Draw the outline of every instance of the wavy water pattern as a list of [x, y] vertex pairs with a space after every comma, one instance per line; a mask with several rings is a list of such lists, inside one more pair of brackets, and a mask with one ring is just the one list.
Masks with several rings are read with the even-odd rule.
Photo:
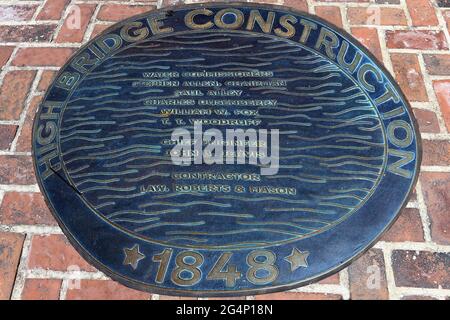
[[[60, 147], [65, 167], [72, 184], [95, 210], [117, 226], [129, 232], [152, 241], [197, 247], [238, 248], [261, 246], [311, 236], [331, 227], [359, 208], [370, 196], [382, 173], [385, 156], [384, 136], [377, 112], [360, 87], [333, 62], [292, 42], [260, 34], [232, 31], [221, 32], [199, 31], [194, 33], [174, 34], [158, 39], [148, 39], [124, 50], [105, 60], [83, 79], [70, 98], [61, 121]], [[275, 105], [244, 107], [256, 111], [256, 116], [238, 116], [262, 121], [257, 129], [280, 129], [279, 172], [272, 176], [261, 176], [258, 181], [234, 180], [226, 177], [202, 178], [180, 178], [179, 173], [217, 173], [258, 175], [263, 164], [249, 165], [174, 166], [168, 153], [173, 145], [161, 143], [169, 140], [175, 126], [162, 125], [165, 118], [173, 122], [175, 118], [184, 120], [184, 128], [192, 132], [191, 120], [199, 117], [172, 113], [166, 110], [185, 109], [209, 109], [210, 113], [200, 116], [205, 119], [226, 118], [214, 113], [218, 109], [226, 109], [230, 119], [234, 119], [235, 106], [172, 105], [172, 99], [277, 100]], [[207, 91], [218, 88], [201, 86], [187, 88], [203, 92], [203, 96], [183, 96], [178, 92], [187, 81], [215, 80], [221, 83], [220, 89], [242, 90], [241, 96], [221, 97], [207, 96]], [[260, 71], [274, 72], [272, 77], [204, 78], [182, 76], [183, 72], [230, 72], [235, 71], [249, 72]], [[282, 81], [284, 85], [224, 86], [226, 80], [251, 81]], [[208, 192], [193, 186], [227, 185], [232, 187], [227, 191]], [[180, 85], [155, 86], [151, 80], [178, 81]], [[178, 72], [180, 77], [156, 76], [151, 74]], [[246, 192], [242, 194], [234, 191], [236, 185], [244, 186]], [[188, 189], [176, 191], [175, 186]], [[204, 124], [204, 130], [213, 127]]]

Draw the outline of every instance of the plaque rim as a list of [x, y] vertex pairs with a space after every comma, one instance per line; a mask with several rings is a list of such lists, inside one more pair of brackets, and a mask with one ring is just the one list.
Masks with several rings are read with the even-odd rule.
[[[113, 24], [79, 47], [74, 52], [60, 68], [56, 74], [55, 79], [60, 75], [78, 53], [89, 45], [95, 40], [115, 29], [137, 19], [145, 17], [150, 13], [165, 12], [194, 8], [235, 7], [250, 7], [270, 10], [271, 9], [281, 12], [301, 15], [319, 22], [342, 35], [354, 45], [365, 55], [371, 59], [397, 91], [404, 104], [405, 108], [409, 113], [416, 140], [416, 164], [410, 184], [408, 193], [405, 195], [397, 212], [391, 215], [392, 219], [375, 237], [348, 259], [322, 273], [287, 284], [248, 289], [214, 291], [208, 290], [188, 290], [157, 287], [122, 275], [112, 270], [94, 257], [77, 241], [61, 219], [46, 195], [42, 180], [38, 173], [35, 150], [33, 143], [38, 121], [36, 116], [41, 110], [42, 104], [40, 103], [33, 120], [31, 140], [31, 155], [33, 163], [33, 168], [39, 189], [48, 208], [71, 245], [87, 262], [113, 280], [130, 288], [154, 294], [173, 296], [200, 297], [233, 297], [264, 294], [287, 291], [314, 283], [340, 271], [359, 258], [377, 243], [380, 239], [392, 226], [396, 222], [412, 194], [418, 181], [422, 160], [422, 140], [419, 126], [410, 103], [400, 86], [385, 65], [358, 40], [343, 28], [316, 15], [287, 6], [263, 3], [229, 2], [218, 1], [202, 3], [179, 4], [161, 8], [157, 8], [125, 19]], [[44, 94], [42, 101], [45, 101], [54, 84], [54, 80]]]

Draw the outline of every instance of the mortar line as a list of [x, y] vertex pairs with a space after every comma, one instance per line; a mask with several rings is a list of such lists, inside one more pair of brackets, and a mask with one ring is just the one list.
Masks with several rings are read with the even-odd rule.
[[343, 289], [343, 299], [346, 300], [350, 300], [351, 296], [349, 278], [349, 272], [347, 267], [339, 272], [339, 276], [340, 284]]
[[437, 6], [433, 6], [435, 11], [436, 16], [438, 21], [438, 25], [441, 26], [443, 33], [445, 34], [448, 46], [450, 46], [450, 33], [447, 27], [447, 24], [445, 20], [443, 12], [444, 12], [443, 8], [441, 8], [436, 5]]
[[418, 180], [416, 186], [417, 201], [419, 206], [419, 213], [421, 218], [422, 226], [424, 233], [424, 238], [426, 242], [430, 242], [432, 241], [431, 232], [431, 224], [430, 219], [428, 215], [427, 208], [424, 198], [422, 190], [422, 188], [420, 180]]
[[349, 33], [351, 33], [351, 28], [349, 23], [348, 18], [347, 12], [348, 8], [346, 3], [343, 4], [345, 5], [339, 6], [340, 10], [341, 18], [344, 30], [348, 32]]
[[440, 132], [445, 133], [447, 133], [446, 127], [441, 110], [440, 106], [437, 99], [436, 95], [434, 91], [433, 84], [432, 80], [429, 78], [428, 73], [426, 69], [424, 60], [422, 54], [418, 54], [418, 60], [419, 64], [423, 77], [426, 91], [427, 91], [428, 98], [435, 110], [436, 115], [438, 120], [438, 123], [440, 128]]
[[306, 2], [308, 6], [308, 13], [313, 14], [315, 14], [315, 2], [314, 2], [311, 0], [306, 0]]
[[[411, 16], [409, 10], [408, 6], [405, 0], [400, 0], [400, 3], [401, 5], [404, 9], [405, 14], [408, 26], [411, 28], [413, 27], [413, 21]], [[429, 30], [428, 28], [427, 30]]]
[[389, 71], [393, 78], [395, 78], [395, 75], [393, 65], [390, 57], [390, 53], [386, 45], [386, 40], [384, 31], [378, 28], [376, 29], [379, 40], [382, 56], [383, 62], [387, 70]]
[[[32, 18], [31, 19], [32, 21], [36, 21], [37, 16], [39, 15], [47, 2], [47, 0], [43, 1], [41, 1], [41, 2], [38, 6]], [[21, 1], [22, 4], [25, 1]]]
[[10, 225], [0, 224], [0, 231], [4, 232], [8, 232], [26, 234], [47, 235], [62, 234], [62, 230], [57, 226], [45, 225]]
[[97, 4], [95, 9], [92, 15], [87, 28], [83, 37], [83, 41], [81, 42], [86, 43], [90, 39], [96, 24], [97, 20], [97, 16], [100, 10], [103, 5], [101, 4]]
[[18, 140], [21, 135], [23, 129], [24, 123], [27, 117], [27, 115], [34, 97], [32, 93], [35, 92], [38, 86], [42, 76], [43, 71], [42, 70], [38, 70], [31, 85], [29, 90], [28, 90], [26, 99], [25, 100], [24, 105], [25, 105], [20, 115], [19, 120], [19, 126], [17, 130], [14, 138], [11, 144], [10, 149], [12, 152], [16, 152], [17, 144]]
[[439, 252], [440, 253], [450, 253], [450, 245], [443, 245], [437, 244], [433, 242], [416, 242], [408, 241], [398, 242], [394, 242], [378, 241], [374, 246], [374, 248], [389, 248], [392, 250], [400, 250], [419, 251], [423, 251], [433, 253]]
[[389, 248], [385, 248], [382, 243], [378, 242], [378, 248], [381, 249], [383, 256], [385, 268], [385, 271], [387, 287], [389, 300], [396, 300], [399, 298], [398, 297], [395, 286], [395, 279], [393, 269], [392, 267], [391, 252]]
[[68, 289], [68, 281], [71, 281], [67, 279], [62, 279], [61, 284], [60, 290], [59, 293], [59, 300], [66, 300], [66, 297]]
[[24, 287], [26, 279], [26, 272], [31, 245], [32, 236], [26, 233], [21, 256], [18, 268], [17, 269], [17, 273], [14, 284], [11, 296], [11, 300], [20, 300]]

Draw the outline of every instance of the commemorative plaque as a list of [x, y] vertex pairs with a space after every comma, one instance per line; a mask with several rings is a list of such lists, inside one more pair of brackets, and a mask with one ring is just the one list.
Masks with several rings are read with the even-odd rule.
[[33, 134], [33, 154], [38, 182], [50, 208], [67, 237], [84, 258], [113, 279], [133, 288], [162, 294], [192, 296], [236, 296], [285, 290], [314, 282], [344, 267], [370, 247], [395, 220], [414, 186], [420, 162], [420, 140], [411, 110], [399, 88], [387, 71], [350, 35], [314, 16], [282, 7], [264, 5], [215, 3], [211, 4], [182, 6], [148, 12], [116, 24], [81, 48], [60, 71], [47, 93], [36, 115]]

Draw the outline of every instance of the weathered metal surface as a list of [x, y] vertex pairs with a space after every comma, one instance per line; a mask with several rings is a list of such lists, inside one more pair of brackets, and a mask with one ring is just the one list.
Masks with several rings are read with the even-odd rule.
[[[163, 294], [208, 296], [243, 295], [284, 290], [313, 282], [341, 269], [374, 243], [394, 221], [414, 186], [420, 162], [420, 140], [411, 110], [399, 87], [381, 65], [349, 35], [316, 17], [282, 7], [246, 4], [208, 4], [177, 7], [149, 12], [114, 25], [77, 52], [63, 68], [50, 88], [36, 116], [33, 139], [33, 151], [38, 182], [52, 211], [69, 240], [88, 261], [114, 279], [134, 288]], [[262, 164], [194, 164], [180, 167], [171, 161], [170, 152], [174, 145], [171, 136], [174, 129], [182, 127], [192, 131], [194, 121], [201, 121], [204, 129], [216, 128], [224, 132], [229, 128], [279, 130], [279, 168], [275, 175], [261, 175]]]

